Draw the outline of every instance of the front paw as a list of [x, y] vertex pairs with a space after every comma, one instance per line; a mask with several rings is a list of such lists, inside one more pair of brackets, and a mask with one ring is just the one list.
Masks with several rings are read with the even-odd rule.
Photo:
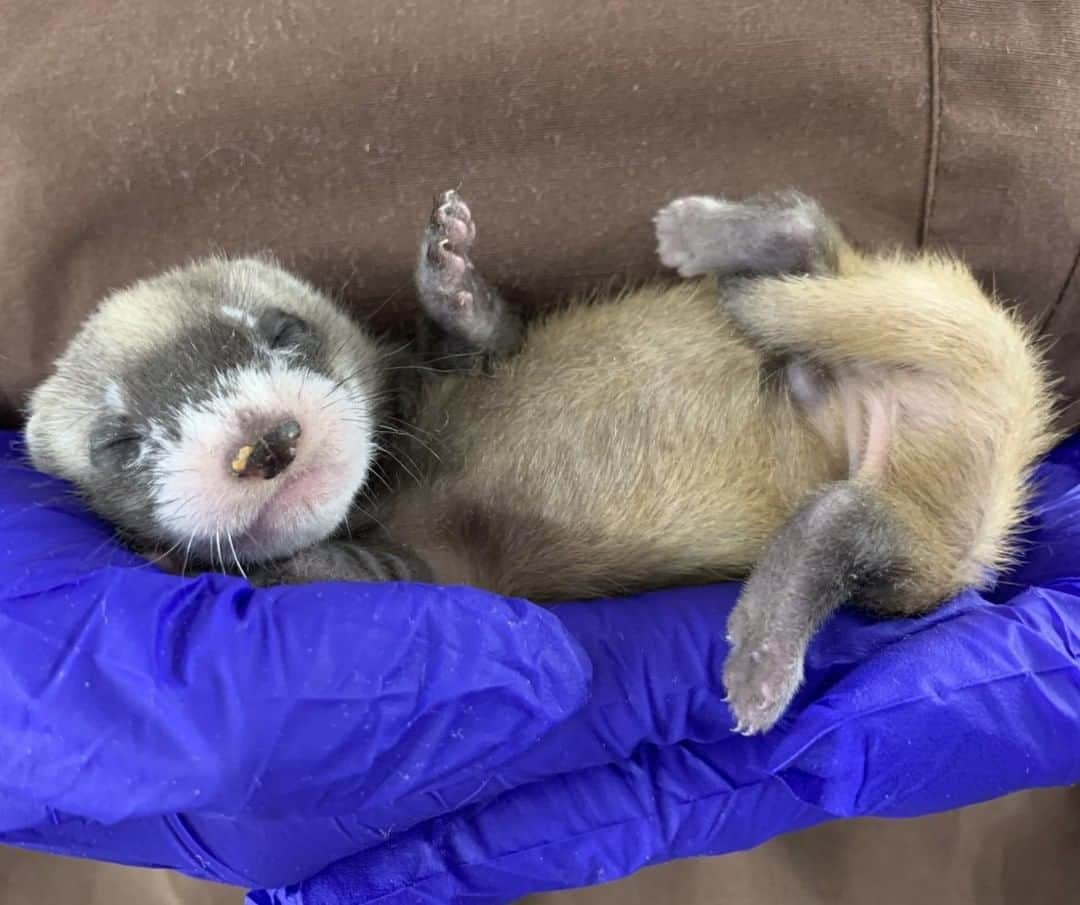
[[476, 229], [470, 209], [455, 191], [449, 190], [436, 197], [428, 227], [424, 234], [417, 273], [421, 303], [429, 317], [450, 330], [459, 320], [468, 318], [476, 304], [473, 267], [469, 254], [476, 236]]
[[774, 639], [766, 640], [753, 632], [743, 633], [737, 625], [738, 621], [733, 615], [730, 637], [731, 649], [724, 667], [723, 680], [729, 705], [735, 718], [734, 731], [747, 735], [763, 733], [772, 728], [786, 711], [803, 680], [804, 668], [802, 651]]

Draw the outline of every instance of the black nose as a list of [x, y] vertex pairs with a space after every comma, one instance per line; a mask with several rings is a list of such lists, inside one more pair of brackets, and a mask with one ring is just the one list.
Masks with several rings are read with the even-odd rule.
[[301, 426], [296, 420], [290, 419], [280, 423], [262, 435], [255, 443], [242, 446], [236, 453], [231, 462], [231, 470], [239, 477], [250, 477], [257, 476], [267, 480], [276, 477], [290, 465], [296, 456], [296, 443], [301, 434]]

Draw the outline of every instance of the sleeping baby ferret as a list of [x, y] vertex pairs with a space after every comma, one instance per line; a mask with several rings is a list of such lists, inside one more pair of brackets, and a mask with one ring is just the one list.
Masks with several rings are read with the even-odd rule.
[[541, 602], [612, 595], [677, 584], [747, 578], [726, 629], [731, 647], [722, 675], [740, 731], [760, 733], [778, 720], [801, 682], [807, 644], [829, 613], [850, 601], [886, 615], [925, 613], [962, 588], [987, 583], [1006, 561], [1026, 502], [1030, 469], [1051, 442], [1051, 398], [1040, 358], [1025, 328], [984, 293], [964, 265], [941, 256], [871, 256], [853, 250], [815, 202], [796, 194], [740, 203], [703, 196], [677, 199], [655, 217], [660, 260], [690, 281], [572, 303], [526, 326], [472, 264], [475, 220], [460, 195], [440, 195], [421, 241], [415, 281], [423, 317], [408, 349], [371, 336], [317, 290], [265, 259], [205, 260], [142, 282], [109, 297], [90, 318], [30, 401], [27, 442], [34, 465], [68, 480], [137, 547], [180, 563], [242, 572], [256, 583], [328, 580], [419, 580], [472, 585]]

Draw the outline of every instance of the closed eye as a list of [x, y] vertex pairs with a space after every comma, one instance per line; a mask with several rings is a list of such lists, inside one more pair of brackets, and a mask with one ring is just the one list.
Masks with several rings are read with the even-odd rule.
[[260, 330], [273, 350], [295, 350], [305, 352], [313, 351], [318, 346], [318, 338], [310, 324], [300, 317], [280, 309], [274, 308], [264, 313], [259, 322]]
[[266, 327], [271, 349], [292, 349], [302, 345], [311, 337], [311, 329], [306, 322], [294, 315], [283, 312], [273, 312], [267, 316], [267, 322]]
[[291, 319], [280, 325], [271, 339], [271, 347], [276, 349], [295, 346], [301, 343], [309, 333], [306, 324], [298, 319]]
[[131, 428], [121, 428], [115, 424], [106, 424], [94, 430], [90, 438], [89, 459], [92, 466], [96, 468], [115, 468], [127, 465], [136, 459], [142, 447], [142, 437]]

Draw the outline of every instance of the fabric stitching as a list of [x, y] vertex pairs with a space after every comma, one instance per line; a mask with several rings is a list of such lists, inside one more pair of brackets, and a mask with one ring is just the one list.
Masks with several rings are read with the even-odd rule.
[[1059, 293], [1054, 301], [1037, 321], [1036, 332], [1041, 333], [1047, 329], [1062, 306], [1080, 266], [1080, 247], [1078, 247], [1071, 266]]
[[930, 226], [936, 194], [936, 187], [940, 156], [942, 108], [940, 45], [939, 0], [929, 0], [928, 6], [930, 118], [929, 143], [927, 155], [927, 171], [919, 238], [920, 248], [925, 246], [929, 238]]

